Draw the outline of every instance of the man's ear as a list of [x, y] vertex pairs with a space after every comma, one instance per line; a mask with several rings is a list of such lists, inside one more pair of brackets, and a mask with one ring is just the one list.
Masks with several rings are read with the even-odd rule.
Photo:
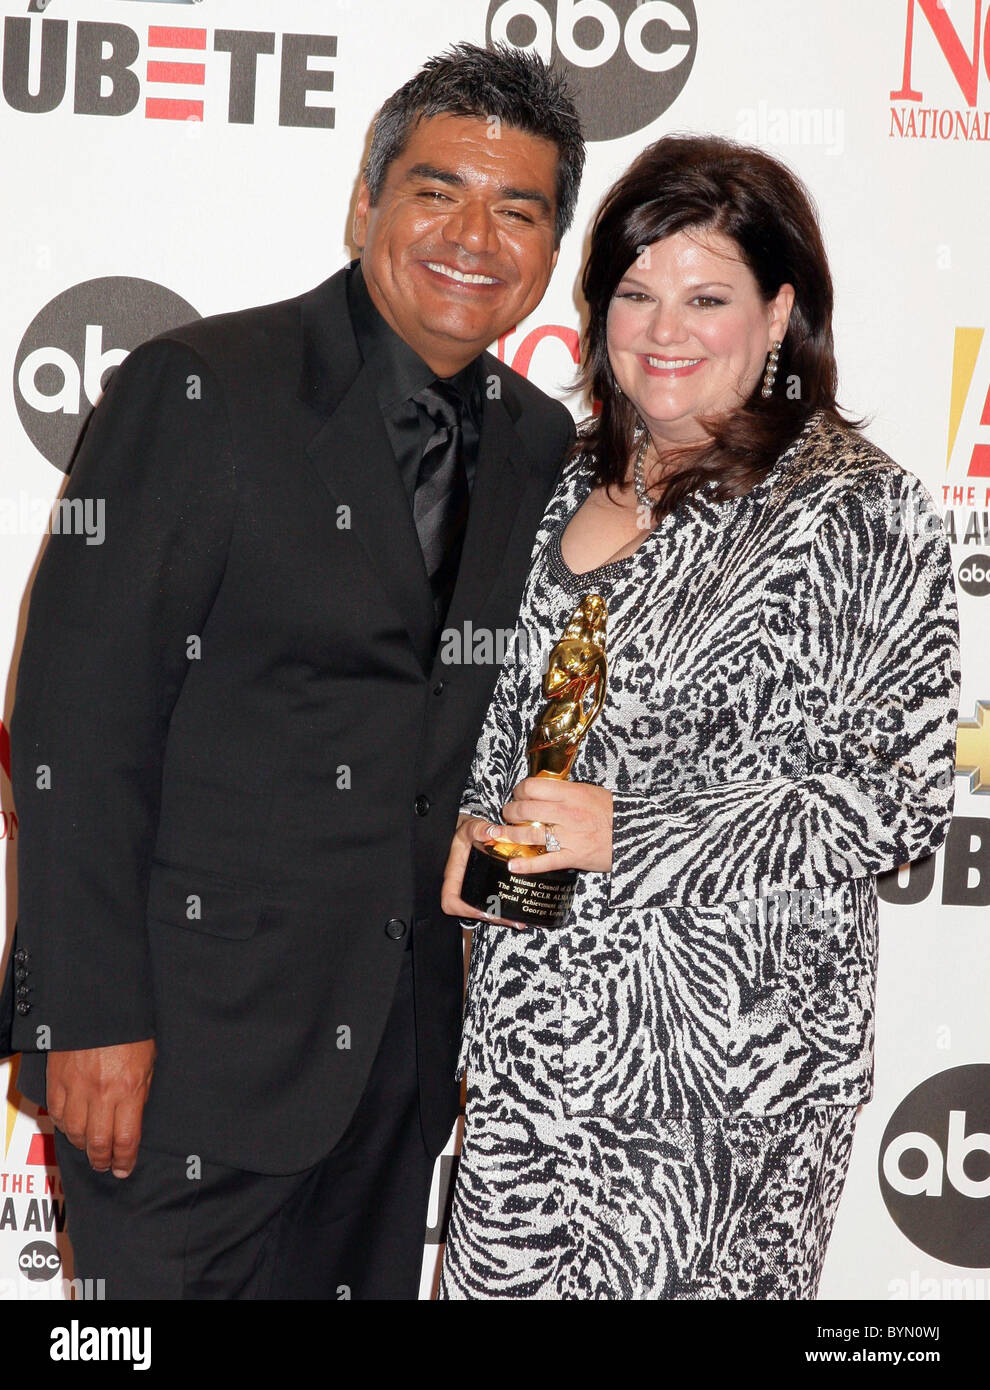
[[362, 178], [355, 207], [352, 230], [355, 243], [359, 249], [364, 249], [367, 233], [368, 210], [371, 205], [371, 195], [366, 180]]

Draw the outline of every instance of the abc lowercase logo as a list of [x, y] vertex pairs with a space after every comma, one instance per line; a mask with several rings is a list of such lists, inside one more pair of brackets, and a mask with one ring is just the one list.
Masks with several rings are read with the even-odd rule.
[[975, 596], [986, 596], [990, 591], [990, 555], [974, 554], [965, 558], [960, 565], [957, 575], [960, 587], [968, 594]]
[[523, 50], [533, 50], [566, 71], [579, 110], [586, 138], [591, 141], [615, 140], [644, 128], [669, 108], [686, 84], [696, 55], [698, 27], [694, 0], [562, 0], [490, 0], [486, 33], [487, 43], [506, 42]]
[[19, 417], [30, 440], [49, 462], [66, 471], [83, 419], [98, 399], [110, 373], [137, 345], [158, 334], [200, 317], [196, 310], [177, 294], [155, 282], [120, 276], [99, 278], [76, 284], [55, 297], [38, 313], [25, 332], [15, 357], [14, 392]]
[[55, 1277], [61, 1267], [61, 1257], [56, 1246], [46, 1241], [34, 1241], [25, 1246], [18, 1257], [18, 1267], [22, 1275], [32, 1281], [48, 1281]]
[[922, 1251], [950, 1264], [970, 1268], [990, 1267], [990, 1064], [972, 1064], [946, 1070], [926, 1079], [899, 1104], [886, 1127], [880, 1150], [879, 1175], [881, 1191], [890, 1215], [905, 1236]]

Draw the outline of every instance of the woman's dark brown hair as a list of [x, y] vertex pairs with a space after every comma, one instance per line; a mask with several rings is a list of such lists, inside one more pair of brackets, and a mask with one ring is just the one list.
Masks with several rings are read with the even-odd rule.
[[843, 422], [835, 397], [837, 378], [831, 323], [834, 290], [812, 199], [798, 178], [779, 161], [759, 150], [716, 137], [670, 136], [648, 146], [607, 194], [594, 221], [590, 252], [581, 284], [591, 314], [586, 332], [583, 383], [602, 407], [583, 429], [577, 446], [592, 459], [599, 484], [618, 484], [625, 478], [639, 422], [634, 406], [619, 390], [609, 363], [606, 332], [608, 310], [618, 284], [646, 247], [682, 230], [720, 234], [734, 240], [767, 303], [786, 282], [794, 286], [795, 300], [780, 353], [775, 389], [768, 400], [761, 396], [762, 378], [748, 399], [726, 415], [702, 420], [712, 442], [664, 455], [675, 469], [654, 512], [657, 518], [674, 510], [683, 498], [703, 484], [717, 480], [716, 498], [739, 497], [759, 481], [816, 410]]

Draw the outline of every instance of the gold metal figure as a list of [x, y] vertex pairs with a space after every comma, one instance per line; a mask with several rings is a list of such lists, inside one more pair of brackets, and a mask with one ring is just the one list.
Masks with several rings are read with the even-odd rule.
[[[541, 709], [527, 747], [529, 775], [563, 780], [568, 778], [581, 742], [605, 703], [607, 668], [605, 645], [607, 606], [603, 597], [593, 594], [584, 596], [574, 611], [561, 638], [551, 651], [542, 687], [548, 703]], [[489, 854], [500, 859], [535, 857], [546, 853], [545, 845], [518, 844], [504, 839], [495, 839], [486, 848]]]

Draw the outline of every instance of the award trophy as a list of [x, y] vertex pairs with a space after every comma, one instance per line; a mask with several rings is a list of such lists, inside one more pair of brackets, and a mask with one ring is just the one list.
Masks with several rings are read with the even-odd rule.
[[[527, 746], [529, 776], [568, 779], [580, 743], [604, 705], [607, 670], [605, 648], [606, 602], [599, 594], [584, 596], [550, 654], [541, 689], [549, 702], [541, 709]], [[547, 853], [547, 848], [498, 839], [482, 847], [472, 845], [460, 895], [467, 904], [498, 917], [540, 927], [559, 927], [565, 920], [573, 900], [578, 870], [564, 869], [529, 875], [510, 873], [507, 862], [513, 858], [535, 858]]]

